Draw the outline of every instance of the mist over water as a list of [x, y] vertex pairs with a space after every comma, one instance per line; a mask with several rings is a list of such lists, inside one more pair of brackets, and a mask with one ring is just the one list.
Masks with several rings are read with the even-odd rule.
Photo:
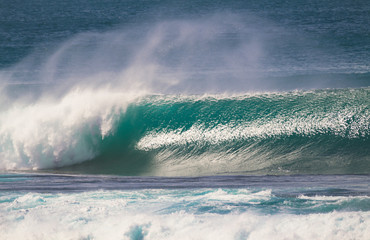
[[[98, 88], [102, 86], [120, 89], [125, 92], [131, 91], [149, 93], [179, 93], [194, 94], [283, 90], [369, 86], [368, 77], [369, 66], [361, 55], [342, 55], [347, 47], [321, 38], [322, 44], [318, 44], [318, 35], [296, 26], [282, 25], [248, 10], [242, 12], [219, 10], [200, 15], [183, 14], [178, 17], [172, 16], [152, 19], [134, 24], [119, 24], [107, 30], [82, 31], [57, 44], [50, 44], [46, 50], [38, 46], [32, 53], [19, 62], [1, 71], [1, 82], [9, 88], [15, 88], [7, 84], [38, 84], [35, 88], [30, 87], [29, 94], [40, 94], [40, 88], [44, 89], [42, 94], [62, 96], [75, 87], [90, 88]], [[346, 63], [344, 57], [350, 57]]]
[[259, 86], [259, 78], [266, 68], [263, 64], [262, 58], [266, 57], [263, 46], [268, 37], [256, 19], [229, 13], [216, 13], [211, 15], [193, 18], [162, 20], [154, 23], [120, 27], [118, 29], [101, 32], [88, 32], [78, 34], [57, 46], [44, 57], [34, 54], [7, 70], [2, 78], [11, 83], [38, 83], [56, 85], [59, 91], [67, 91], [75, 86], [92, 87], [109, 86], [122, 89], [126, 91], [143, 89], [153, 93], [167, 93], [171, 92], [194, 93], [237, 91], [250, 90]]

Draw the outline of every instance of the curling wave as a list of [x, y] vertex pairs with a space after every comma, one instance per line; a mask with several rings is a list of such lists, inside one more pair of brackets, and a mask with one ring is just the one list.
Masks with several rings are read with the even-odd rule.
[[135, 98], [120, 93], [106, 90], [92, 91], [76, 90], [67, 95], [60, 101], [52, 103], [37, 102], [37, 104], [15, 107], [2, 113], [0, 133], [1, 169], [11, 170], [54, 169], [53, 171], [134, 175], [158, 175], [163, 176], [178, 175], [237, 174], [320, 174], [360, 174], [369, 172], [370, 140], [370, 88], [352, 89], [303, 91], [252, 94], [231, 96], [222, 95], [200, 96], [162, 95]]

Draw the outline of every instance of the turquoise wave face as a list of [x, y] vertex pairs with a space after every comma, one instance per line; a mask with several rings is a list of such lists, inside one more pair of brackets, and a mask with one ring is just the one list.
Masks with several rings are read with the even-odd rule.
[[369, 88], [354, 89], [303, 91], [276, 93], [261, 93], [233, 96], [223, 95], [194, 96], [176, 95], [162, 95], [141, 97], [127, 100], [127, 96], [119, 93], [100, 91], [88, 91], [72, 92], [59, 101], [52, 103], [37, 102], [33, 105], [19, 106], [3, 112], [1, 119], [0, 137], [1, 168], [7, 170], [28, 170], [53, 169], [59, 171], [105, 174], [179, 176], [228, 174], [369, 174], [370, 115]]
[[97, 153], [93, 160], [77, 166], [69, 167], [62, 170], [95, 173], [108, 173], [132, 175], [141, 174], [169, 176], [174, 175], [252, 174], [369, 174], [370, 115], [369, 108], [369, 88], [359, 89], [304, 91], [284, 93], [267, 93], [228, 97], [224, 96], [158, 96], [144, 97], [129, 105], [124, 113], [120, 113], [110, 134], [94, 145]]

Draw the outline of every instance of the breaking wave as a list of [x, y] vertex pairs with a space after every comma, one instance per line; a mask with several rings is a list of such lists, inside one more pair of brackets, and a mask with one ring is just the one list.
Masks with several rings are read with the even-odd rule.
[[152, 175], [168, 176], [175, 175], [241, 174], [358, 174], [369, 172], [370, 140], [370, 88], [349, 89], [259, 93], [229, 96], [225, 95], [156, 95], [136, 97], [106, 89], [94, 91], [75, 90], [57, 102], [44, 102], [40, 101], [36, 104], [14, 107], [2, 113], [0, 132], [1, 168], [5, 170], [45, 170], [103, 174]]

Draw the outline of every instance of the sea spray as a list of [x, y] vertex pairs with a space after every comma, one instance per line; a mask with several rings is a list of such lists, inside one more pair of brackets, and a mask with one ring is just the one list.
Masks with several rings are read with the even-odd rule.
[[[258, 80], [261, 70], [259, 65], [263, 54], [264, 30], [260, 30], [251, 24], [257, 22], [253, 17], [240, 15], [229, 12], [206, 14], [202, 17], [178, 19], [168, 19], [147, 24], [140, 24], [134, 27], [127, 26], [114, 28], [107, 31], [96, 31], [80, 33], [50, 48], [40, 56], [39, 51], [31, 54], [16, 64], [2, 71], [0, 75], [2, 82], [11, 83], [40, 83], [58, 85], [45, 90], [47, 95], [49, 91], [67, 94], [70, 89], [77, 86], [90, 88], [95, 87], [113, 86], [125, 90], [136, 90], [145, 89], [153, 93], [185, 92], [190, 93], [235, 91], [240, 90], [240, 84], [250, 87], [254, 85], [259, 85]], [[225, 76], [228, 80], [225, 85]]]
[[[242, 35], [252, 33], [237, 15], [229, 13], [211, 14], [204, 17], [192, 19], [159, 21], [148, 26], [144, 24], [134, 28], [126, 27], [100, 32], [86, 32], [78, 34], [65, 41], [50, 48], [41, 55], [37, 50], [16, 64], [0, 71], [0, 78], [2, 98], [0, 102], [1, 116], [1, 169], [39, 169], [60, 167], [86, 161], [100, 155], [103, 138], [121, 120], [126, 108], [134, 98], [149, 94], [177, 91], [186, 92], [189, 88], [196, 92], [210, 89], [210, 83], [219, 90], [224, 87], [205, 77], [216, 69], [228, 72], [232, 69], [253, 68], [258, 60], [259, 47], [256, 40], [243, 41]], [[224, 35], [235, 34], [233, 45], [222, 39]], [[199, 83], [200, 76], [203, 80], [204, 84], [194, 85], [188, 81]]]

